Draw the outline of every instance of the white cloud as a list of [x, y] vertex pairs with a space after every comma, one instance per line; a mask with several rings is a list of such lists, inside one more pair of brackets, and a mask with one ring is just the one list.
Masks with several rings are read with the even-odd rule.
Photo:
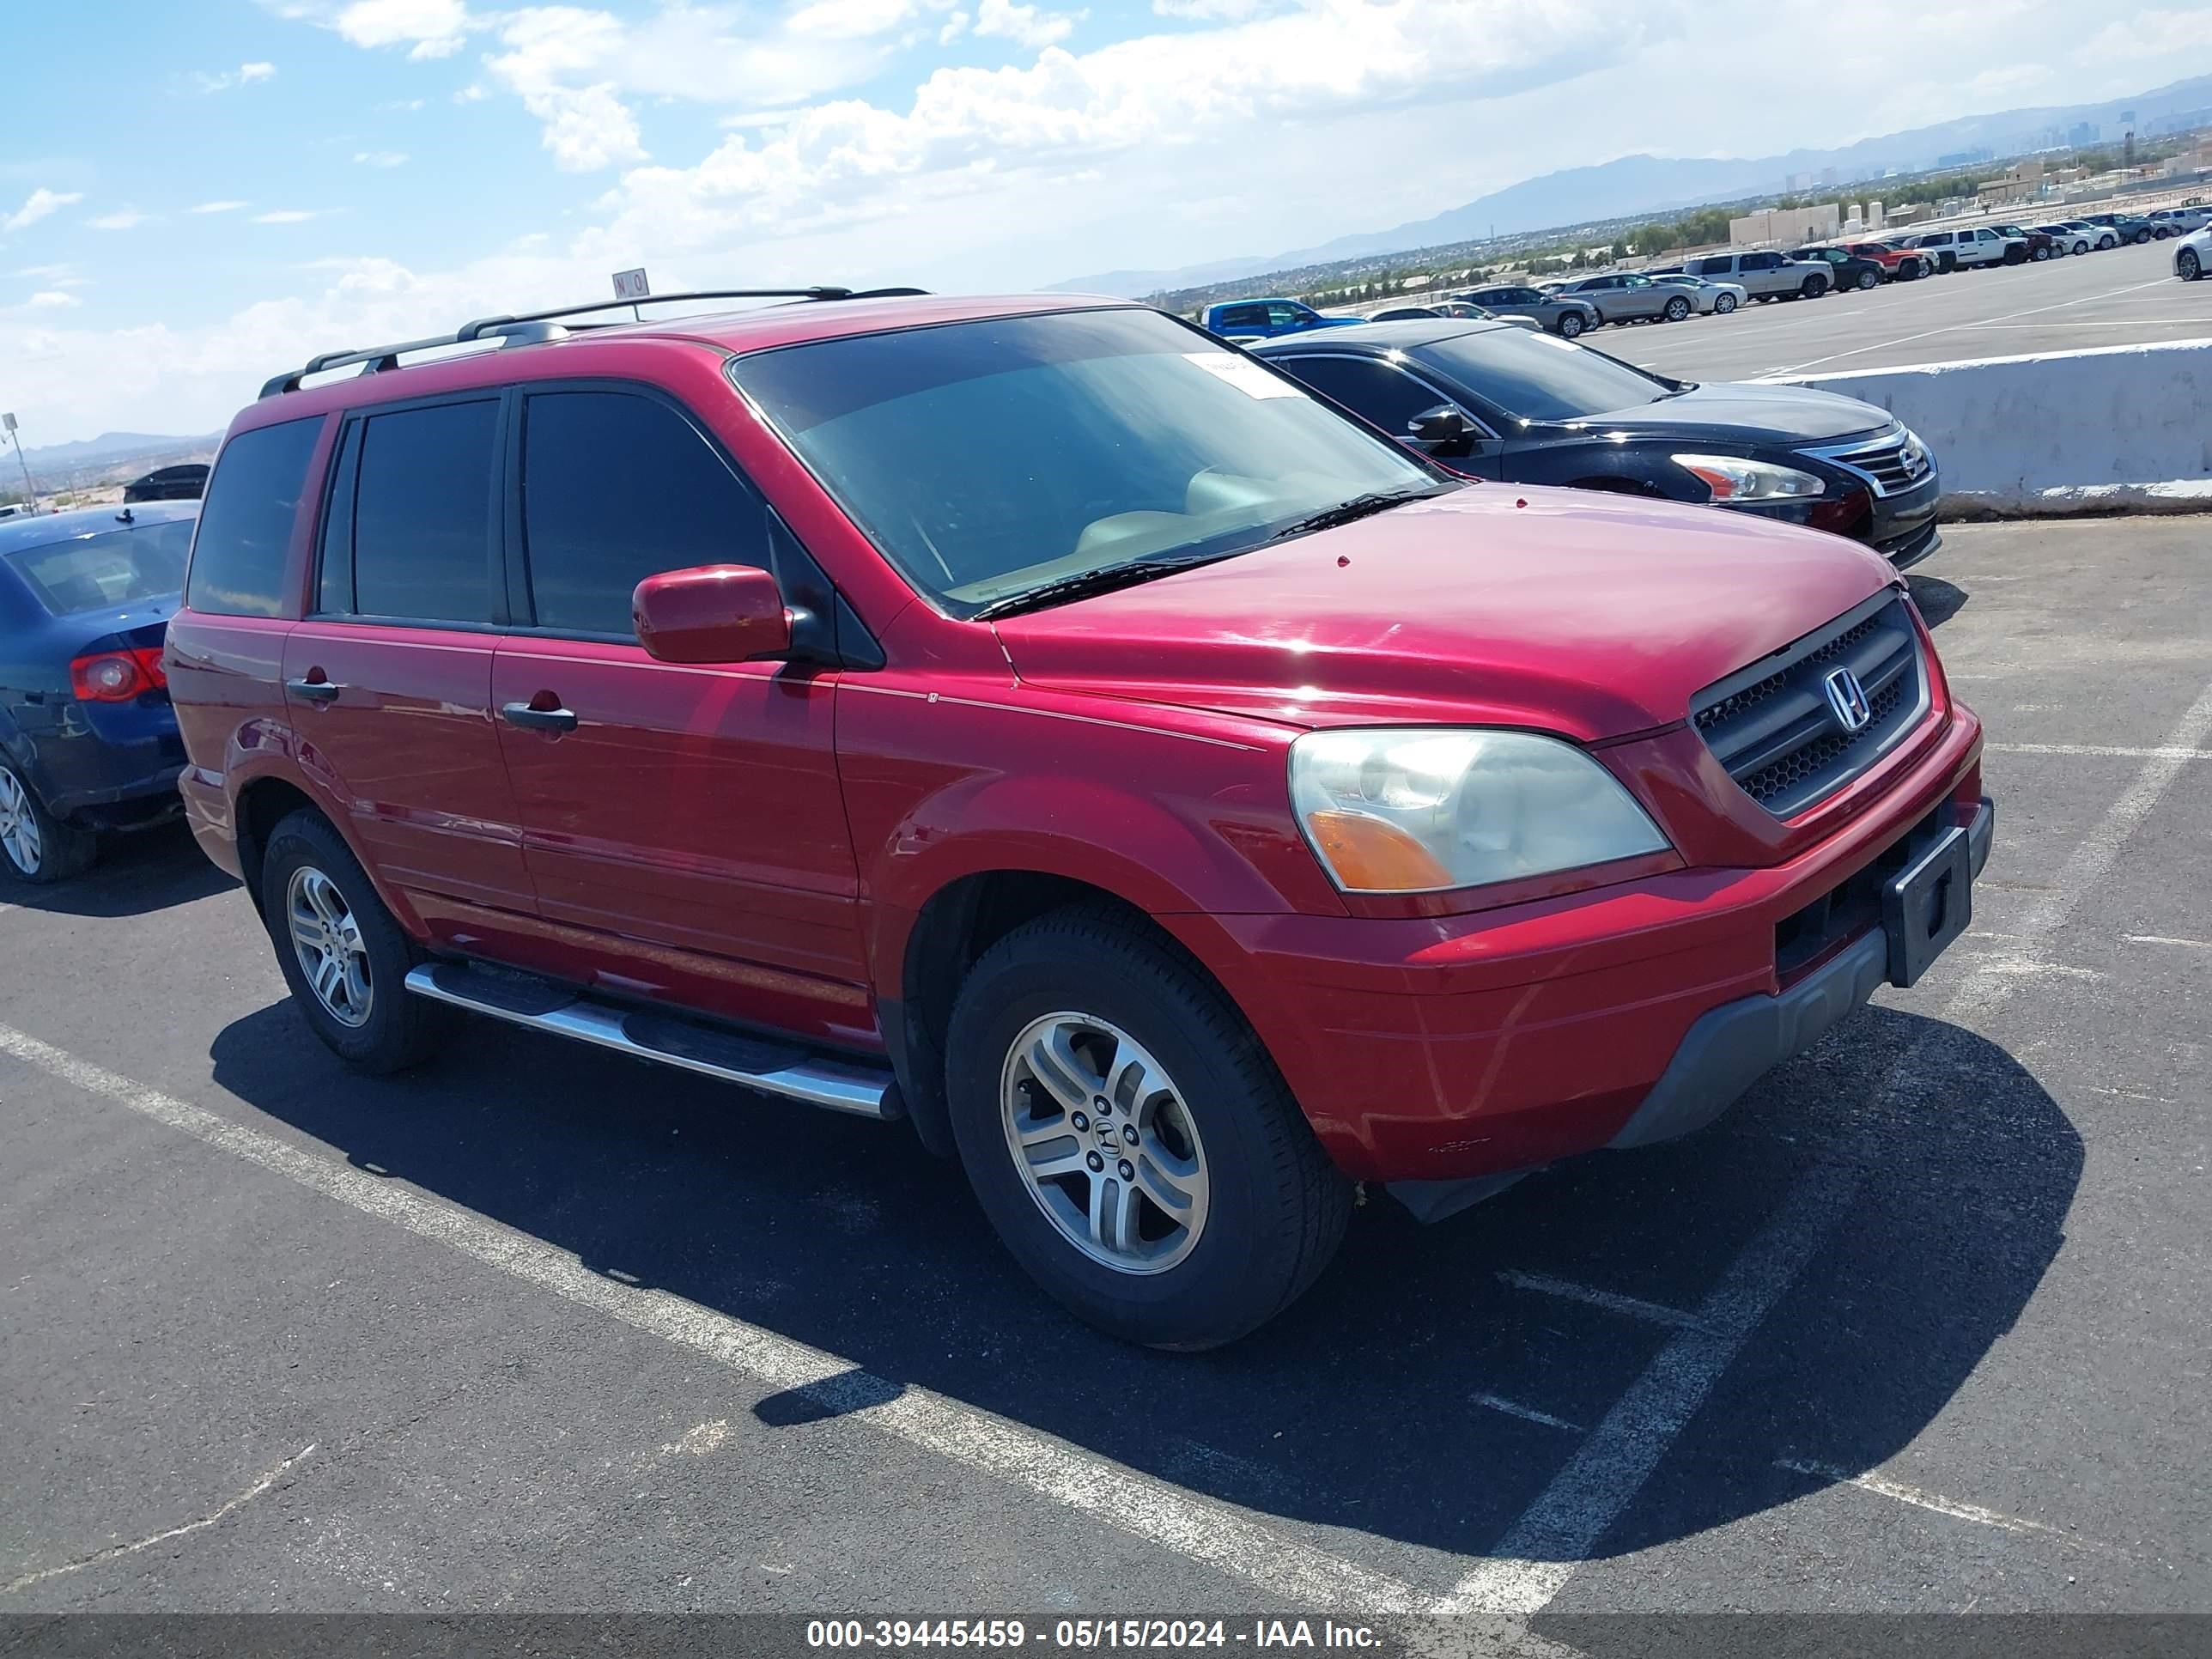
[[329, 210], [274, 210], [253, 216], [251, 222], [260, 224], [280, 225], [304, 222], [324, 216]]
[[0, 234], [15, 233], [37, 222], [64, 207], [83, 200], [82, 192], [56, 192], [43, 186], [33, 190], [21, 208], [0, 224]]
[[1064, 40], [1088, 12], [1067, 14], [1048, 12], [1034, 4], [1017, 3], [1015, 0], [979, 0], [974, 27], [976, 35], [1006, 38], [1028, 48], [1042, 48]]
[[330, 25], [351, 44], [368, 49], [407, 45], [410, 57], [419, 61], [452, 56], [464, 46], [465, 33], [475, 23], [460, 0], [354, 0], [337, 12]]
[[276, 75], [274, 64], [264, 61], [241, 64], [237, 69], [217, 73], [195, 72], [193, 80], [202, 92], [211, 94], [268, 81]]
[[219, 199], [203, 203], [193, 206], [187, 210], [195, 214], [217, 214], [239, 210], [251, 204], [246, 201], [235, 199]]
[[1152, 9], [1158, 15], [1172, 18], [1242, 21], [1280, 8], [1281, 0], [1152, 0]]
[[590, 171], [645, 158], [635, 117], [618, 97], [616, 83], [604, 78], [580, 87], [569, 83], [572, 78], [600, 71], [623, 46], [623, 26], [609, 14], [567, 6], [527, 8], [507, 17], [498, 29], [504, 52], [486, 58], [486, 68], [495, 79], [520, 97], [526, 107], [542, 125], [541, 142], [563, 171]]
[[939, 45], [948, 45], [967, 32], [972, 22], [969, 14], [963, 9], [957, 9], [950, 14], [939, 31], [938, 38]]
[[33, 293], [27, 302], [29, 307], [39, 309], [59, 309], [75, 307], [82, 304], [80, 300], [70, 293], [56, 290], [45, 290]]
[[86, 222], [91, 228], [105, 231], [118, 231], [127, 230], [149, 221], [151, 216], [135, 209], [125, 209], [92, 218]]
[[921, 9], [918, 0], [811, 0], [789, 15], [785, 26], [794, 33], [839, 39], [866, 38], [885, 33], [902, 25]]
[[410, 159], [406, 154], [394, 151], [361, 151], [355, 154], [353, 157], [354, 163], [381, 168], [394, 168], [404, 165]]

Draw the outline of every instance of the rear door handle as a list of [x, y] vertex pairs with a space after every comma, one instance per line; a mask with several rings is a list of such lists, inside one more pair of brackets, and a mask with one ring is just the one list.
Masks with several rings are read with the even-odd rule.
[[289, 691], [313, 702], [326, 703], [336, 700], [345, 688], [341, 684], [325, 680], [294, 679], [287, 682], [287, 687]]
[[541, 708], [523, 702], [504, 703], [501, 711], [502, 718], [520, 728], [557, 732], [573, 732], [579, 725], [579, 718], [574, 712], [565, 708]]

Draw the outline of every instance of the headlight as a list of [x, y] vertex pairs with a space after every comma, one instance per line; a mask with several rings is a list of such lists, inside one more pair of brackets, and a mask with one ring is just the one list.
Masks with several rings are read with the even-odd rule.
[[1744, 501], [1814, 497], [1825, 493], [1825, 481], [1814, 475], [1778, 465], [1729, 456], [1686, 453], [1671, 455], [1670, 459], [1709, 485], [1711, 501]]
[[1553, 872], [1665, 850], [1669, 844], [1632, 797], [1610, 773], [1575, 746], [1558, 739], [1516, 732], [1428, 727], [1364, 727], [1310, 732], [1291, 745], [1290, 783], [1293, 807], [1310, 843], [1339, 887], [1352, 892], [1413, 893], [1476, 885]]

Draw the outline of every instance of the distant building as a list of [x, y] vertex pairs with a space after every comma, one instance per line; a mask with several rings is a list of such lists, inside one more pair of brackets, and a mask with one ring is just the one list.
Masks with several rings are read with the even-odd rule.
[[2100, 127], [2095, 124], [2086, 122], [2078, 122], [2068, 132], [2068, 143], [2074, 148], [2082, 148], [2095, 144], [2100, 137]]
[[1843, 218], [1841, 203], [1831, 202], [1797, 208], [1765, 210], [1729, 221], [1729, 243], [1737, 247], [1777, 243], [1790, 245], [1828, 240], [1839, 234]]
[[1962, 167], [1990, 161], [1993, 159], [1993, 153], [1987, 146], [1948, 154], [1937, 157], [1937, 167], [1945, 169]]

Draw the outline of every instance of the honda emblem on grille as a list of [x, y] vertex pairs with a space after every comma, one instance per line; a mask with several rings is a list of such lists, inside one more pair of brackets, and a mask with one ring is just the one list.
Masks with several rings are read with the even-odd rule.
[[1828, 706], [1838, 726], [1848, 735], [1863, 730], [1871, 721], [1871, 705], [1862, 684], [1853, 671], [1844, 667], [1828, 674], [1824, 680], [1824, 690]]

